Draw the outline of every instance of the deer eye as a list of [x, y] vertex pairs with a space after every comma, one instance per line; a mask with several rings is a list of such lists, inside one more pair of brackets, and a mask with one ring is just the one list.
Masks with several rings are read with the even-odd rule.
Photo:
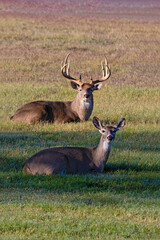
[[102, 133], [105, 133], [105, 130], [102, 130]]

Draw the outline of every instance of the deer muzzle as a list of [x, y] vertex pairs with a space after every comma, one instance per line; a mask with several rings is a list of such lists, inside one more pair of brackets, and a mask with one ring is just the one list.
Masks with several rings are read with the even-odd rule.
[[108, 137], [107, 135], [107, 139], [110, 141], [111, 141], [115, 138], [114, 137], [113, 135], [109, 135]]

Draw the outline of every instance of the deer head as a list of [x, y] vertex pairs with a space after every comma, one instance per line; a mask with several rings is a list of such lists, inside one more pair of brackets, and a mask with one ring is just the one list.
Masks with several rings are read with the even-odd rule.
[[64, 63], [63, 63], [61, 68], [62, 74], [64, 77], [70, 80], [71, 80], [71, 84], [72, 88], [78, 90], [78, 94], [79, 98], [85, 102], [87, 102], [92, 99], [92, 92], [101, 88], [102, 84], [102, 82], [106, 81], [110, 76], [111, 74], [110, 68], [108, 66], [106, 57], [104, 63], [100, 63], [102, 64], [103, 77], [99, 79], [94, 81], [91, 79], [90, 83], [85, 82], [85, 83], [82, 82], [81, 75], [80, 75], [79, 79], [74, 78], [70, 76], [70, 66], [69, 55], [71, 54], [68, 54], [65, 59]]
[[112, 126], [104, 126], [102, 122], [96, 117], [93, 118], [93, 123], [96, 128], [98, 129], [102, 136], [101, 139], [102, 137], [103, 145], [103, 149], [106, 150], [104, 149], [108, 147], [111, 145], [115, 138], [115, 136], [118, 130], [119, 131], [123, 126], [124, 128], [125, 122], [125, 118], [123, 118], [119, 121], [118, 122], [116, 125]]

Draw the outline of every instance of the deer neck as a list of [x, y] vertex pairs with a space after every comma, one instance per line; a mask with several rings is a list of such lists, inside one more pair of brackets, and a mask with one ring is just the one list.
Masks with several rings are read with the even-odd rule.
[[109, 144], [105, 138], [104, 140], [102, 135], [99, 143], [97, 147], [93, 148], [92, 157], [93, 155], [93, 161], [95, 165], [99, 170], [101, 173], [104, 169], [104, 167], [108, 159], [110, 152], [113, 141], [112, 140]]
[[82, 98], [81, 100], [78, 95], [77, 95], [75, 99], [71, 104], [71, 107], [73, 111], [77, 114], [81, 121], [85, 121], [88, 120], [92, 112], [93, 108], [93, 96], [92, 96], [86, 101], [85, 102]]

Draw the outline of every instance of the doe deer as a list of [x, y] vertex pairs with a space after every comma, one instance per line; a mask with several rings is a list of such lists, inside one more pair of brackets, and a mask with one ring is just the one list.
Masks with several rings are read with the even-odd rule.
[[54, 123], [52, 122], [64, 123], [78, 121], [87, 121], [92, 113], [93, 107], [93, 96], [92, 92], [101, 88], [102, 82], [107, 80], [111, 74], [110, 68], [108, 66], [106, 58], [104, 63], [102, 65], [103, 76], [100, 79], [93, 81], [92, 78], [90, 83], [83, 83], [81, 79], [81, 74], [79, 79], [76, 79], [70, 76], [70, 70], [69, 53], [65, 59], [64, 63], [61, 68], [61, 71], [64, 77], [70, 80], [72, 88], [78, 90], [78, 93], [76, 97], [73, 101], [64, 102], [60, 101], [36, 101], [28, 103], [24, 105], [16, 111], [14, 115], [10, 119], [13, 121], [19, 122], [23, 122], [27, 124], [34, 124], [37, 122], [49, 122]]
[[114, 126], [103, 126], [102, 122], [96, 117], [94, 117], [93, 122], [94, 126], [98, 129], [101, 134], [101, 138], [98, 146], [89, 148], [77, 147], [59, 147], [55, 148], [45, 149], [37, 153], [30, 158], [26, 163], [23, 169], [23, 173], [26, 173], [34, 175], [37, 174], [45, 175], [56, 174], [84, 174], [96, 172], [102, 172], [107, 161], [108, 160], [112, 144], [114, 140], [116, 132], [122, 128], [125, 124], [125, 119], [123, 118]]

